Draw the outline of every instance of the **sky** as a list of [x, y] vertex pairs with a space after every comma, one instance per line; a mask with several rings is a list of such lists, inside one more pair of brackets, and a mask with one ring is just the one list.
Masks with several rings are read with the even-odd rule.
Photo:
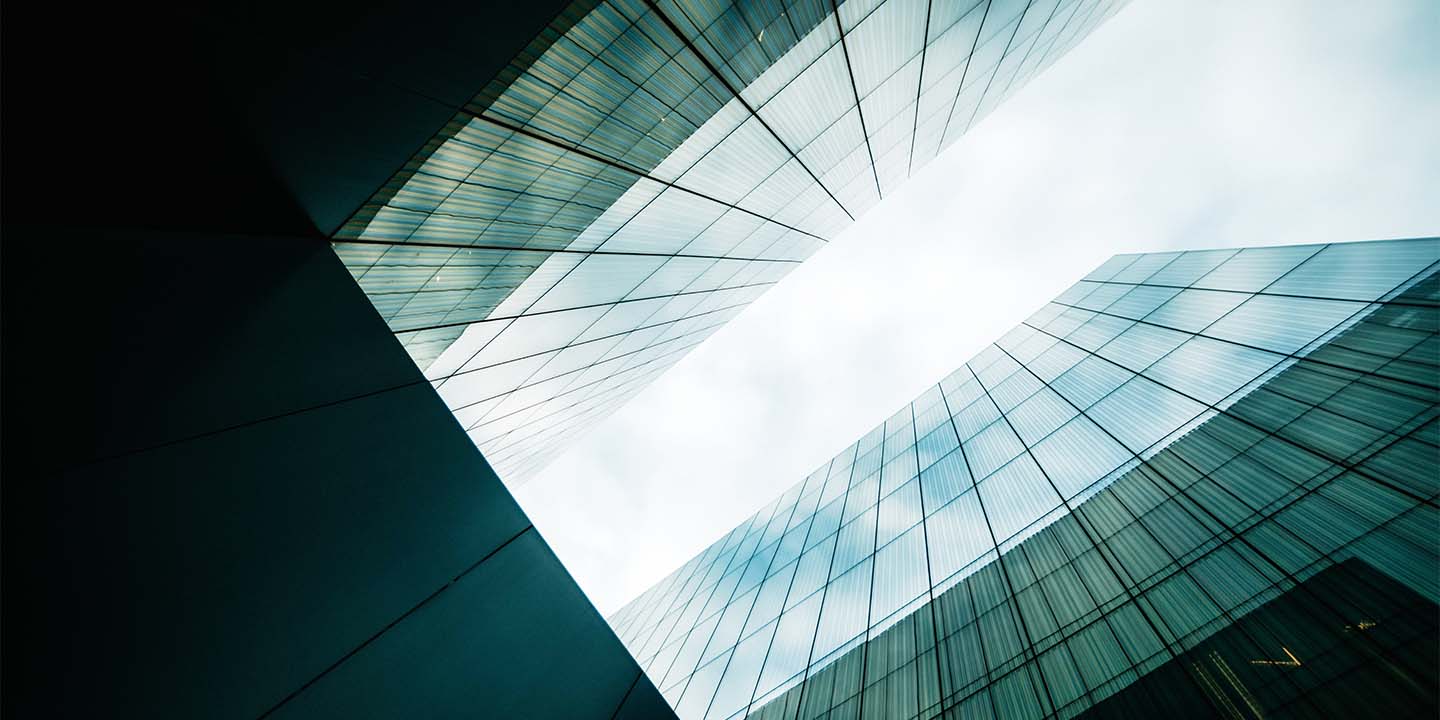
[[1134, 0], [908, 182], [517, 491], [517, 499], [598, 609], [607, 616], [664, 577], [1115, 253], [1440, 235], [1440, 1]]

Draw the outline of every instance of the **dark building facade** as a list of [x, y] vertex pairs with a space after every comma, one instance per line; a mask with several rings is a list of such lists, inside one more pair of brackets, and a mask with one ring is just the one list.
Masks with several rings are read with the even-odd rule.
[[[503, 717], [666, 717], [663, 703], [357, 288], [323, 240], [150, 232], [100, 232], [84, 263], [68, 257], [83, 239], [71, 231], [40, 234], [7, 228], [6, 268], [62, 268], [92, 302], [82, 346], [54, 306], [7, 312], [4, 483], [4, 704], [6, 717], [321, 717], [472, 716], [480, 708]], [[7, 304], [48, 281], [45, 273], [6, 279]], [[37, 347], [60, 353], [40, 363], [54, 375], [19, 375]], [[573, 680], [563, 697], [552, 692], [551, 672]], [[256, 251], [236, 257], [232, 242]]]
[[610, 619], [681, 718], [769, 719], [993, 717], [1433, 717], [1437, 709], [1437, 602], [1440, 598], [1440, 423], [1440, 239], [1117, 255]]
[[328, 237], [561, 11], [562, 3], [531, 2], [477, 11], [474, 3], [265, 3], [96, 6], [77, 19], [73, 5], [6, 6], [4, 54], [3, 309], [3, 470], [0, 474], [3, 547], [3, 716], [8, 717], [491, 717], [661, 718], [674, 716], [555, 557], [335, 254]]

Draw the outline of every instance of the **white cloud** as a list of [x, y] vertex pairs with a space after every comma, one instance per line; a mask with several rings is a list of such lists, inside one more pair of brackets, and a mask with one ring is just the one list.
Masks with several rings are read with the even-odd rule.
[[608, 614], [654, 583], [1115, 252], [1418, 236], [1440, 232], [1440, 96], [1440, 3], [1137, 1], [1108, 22], [892, 196], [561, 457], [518, 493], [523, 506], [601, 611]]

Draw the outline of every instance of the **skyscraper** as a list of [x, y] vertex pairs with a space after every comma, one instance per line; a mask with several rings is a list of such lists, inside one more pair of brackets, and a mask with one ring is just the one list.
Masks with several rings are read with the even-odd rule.
[[[556, 558], [433, 385], [500, 387], [460, 418], [562, 399], [491, 447], [504, 466], [523, 470], [667, 360], [650, 332], [699, 337], [730, 305], [669, 306], [642, 320], [610, 313], [661, 299], [720, 297], [736, 305], [866, 204], [865, 164], [877, 198], [891, 189], [902, 145], [916, 167], [1115, 10], [1114, 3], [974, 1], [912, 4], [797, 6], [584, 3], [400, 0], [98, 5], [77, 23], [72, 5], [32, 2], [25, 34], [7, 34], [5, 92], [2, 411], [3, 716], [268, 718], [448, 716], [633, 719], [675, 716], [664, 697]], [[1435, 595], [1424, 578], [1404, 574], [1434, 554], [1424, 541], [1433, 495], [1417, 511], [1393, 499], [1427, 493], [1434, 423], [1422, 409], [1385, 450], [1357, 452], [1275, 504], [1275, 523], [1309, 545], [1252, 542], [1287, 569], [1285, 593], [1207, 637], [1192, 664], [1165, 663], [1116, 692], [1085, 690], [1103, 704], [1192, 674], [1200, 708], [1210, 694], [1238, 714], [1270, 705], [1265, 689], [1310, 686], [1254, 683], [1243, 671], [1303, 674], [1327, 667], [1386, 701], [1415, 691], [1384, 684], [1433, 663], [1412, 643]], [[1005, 606], [1019, 624], [1050, 585], [1035, 540], [1103, 505], [1106, 489], [998, 559], [934, 595], [931, 640], [906, 664], [900, 620], [816, 667], [814, 676], [745, 700], [763, 716], [833, 702], [843, 711], [906, 707], [904, 691], [933, 676], [948, 708], [981, 698], [1005, 711], [1022, 674], [1053, 705], [1070, 708], [1044, 638], [967, 681], [968, 662], [1006, 649], [980, 577], [1022, 588]], [[1433, 293], [1414, 285], [1308, 355], [1326, 406], [1344, 413], [1333, 453], [1426, 399], [1430, 332]], [[911, 45], [892, 27], [921, 28], [916, 85], [910, 135], [903, 120], [882, 123], [889, 82], [865, 75]], [[671, 683], [672, 696], [719, 714], [743, 680], [744, 656], [731, 653], [708, 699], [709, 662]], [[666, 199], [671, 192], [761, 228], [734, 242], [717, 230], [695, 249], [668, 246], [707, 213]], [[1291, 631], [1232, 669], [1201, 651], [1278, 617]], [[1316, 424], [1289, 399], [1305, 390], [1278, 388], [1271, 402], [1298, 416], [1275, 440], [1314, 445]], [[488, 363], [446, 381], [421, 373], [473, 340]], [[1317, 623], [1363, 642], [1325, 653], [1291, 640]], [[560, 347], [578, 370], [563, 399], [525, 364], [562, 367]], [[1130, 643], [1119, 596], [1087, 587], [1112, 633]], [[732, 263], [736, 276], [687, 281], [673, 260]], [[1054, 634], [1086, 680], [1092, 671], [1073, 622]], [[1094, 564], [1131, 562], [1119, 538], [1072, 571], [1090, 583]], [[1142, 618], [1169, 611], [1146, 578], [1119, 595], [1139, 594]], [[743, 193], [763, 159], [765, 143], [785, 161], [762, 185]], [[571, 332], [588, 302], [605, 309], [583, 345]], [[968, 623], [944, 602], [962, 587], [979, 621]], [[1352, 479], [1389, 481], [1391, 495], [1355, 494]], [[818, 118], [830, 127], [805, 146], [789, 142]], [[845, 695], [860, 647], [857, 685], [885, 695]], [[1369, 677], [1366, 652], [1387, 658], [1386, 676]], [[665, 263], [632, 288], [637, 262]], [[1206, 565], [1198, 552], [1179, 561], [1199, 579]], [[1240, 410], [1268, 384], [1224, 410], [1265, 428]], [[991, 477], [969, 492], [988, 510]], [[980, 655], [955, 642], [974, 627]], [[693, 149], [696, 166], [664, 164]], [[906, 674], [930, 657], [935, 675]], [[1338, 606], [1365, 610], [1330, 623]], [[830, 621], [825, 594], [815, 622]]]
[[570, 439], [619, 406], [843, 229], [1125, 4], [1120, 0], [800, 0], [754, 3], [659, 0], [580, 0], [572, 4], [333, 235], [335, 250], [470, 435], [512, 487], [551, 458]]
[[1434, 717], [1437, 706], [1437, 602], [1440, 598], [1440, 477], [1440, 238], [1115, 256], [611, 618], [618, 633], [681, 718], [1060, 717]]

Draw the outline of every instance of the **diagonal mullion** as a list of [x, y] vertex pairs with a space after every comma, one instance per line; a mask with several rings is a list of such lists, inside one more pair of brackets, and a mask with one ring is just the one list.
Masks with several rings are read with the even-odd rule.
[[394, 330], [396, 334], [418, 332], [453, 327], [460, 327], [490, 322], [513, 321], [525, 317], [539, 316], [574, 310], [587, 309], [667, 298], [754, 287], [773, 286], [777, 281], [750, 283], [707, 290], [684, 291], [652, 296], [633, 298], [626, 298], [614, 301], [593, 303], [524, 313], [500, 317], [492, 317], [477, 321], [461, 321]]
[[965, 85], [965, 81], [971, 64], [985, 30], [985, 24], [988, 19], [988, 14], [993, 4], [993, 0], [986, 0], [986, 4], [969, 53], [965, 59], [965, 66], [957, 83], [956, 93], [946, 119], [946, 124], [937, 143], [935, 152], [938, 155], [944, 145], [944, 139], [947, 132], [961, 93]]
[[930, 25], [933, 8], [934, 0], [927, 0], [926, 16], [921, 45], [921, 61], [916, 88], [915, 109], [912, 124], [912, 130], [906, 176], [910, 177], [914, 169], [914, 151], [916, 139], [918, 135], [918, 125], [919, 113], [924, 84], [925, 63], [930, 42]]
[[855, 217], [808, 166], [799, 158], [794, 149], [790, 148], [772, 127], [758, 114], [757, 109], [742, 97], [741, 93], [695, 45], [679, 28], [671, 18], [656, 4], [655, 0], [643, 0], [657, 16], [696, 57], [722, 85], [726, 87], [741, 106], [765, 128], [786, 151], [795, 162], [809, 174], [816, 183], [853, 222]]
[[[1027, 3], [1026, 8], [1022, 11], [1020, 17], [1015, 20], [1016, 26], [1007, 40], [1005, 49], [1001, 53], [995, 69], [987, 79], [986, 86], [976, 104], [975, 110], [972, 110], [970, 117], [966, 121], [966, 127], [961, 129], [961, 133], [968, 129], [969, 124], [973, 119], [989, 90], [995, 76], [1007, 55], [1026, 14], [1033, 5], [1033, 0]], [[940, 146], [944, 147], [944, 141], [950, 127], [954, 126], [954, 106], [952, 106], [952, 115], [947, 121], [946, 129], [942, 131]], [[985, 28], [982, 20], [980, 32], [977, 36], [977, 49], [980, 36], [984, 34]], [[961, 90], [957, 89], [956, 101], [957, 105]], [[963, 88], [963, 78], [962, 76], [961, 88]], [[967, 60], [967, 73], [969, 62]], [[972, 60], [974, 54], [972, 49]], [[987, 5], [987, 15], [989, 8]]]
[[509, 252], [526, 252], [545, 255], [556, 254], [565, 254], [704, 259], [770, 263], [799, 264], [804, 260], [782, 258], [740, 257], [724, 255], [686, 253], [682, 252], [672, 253], [637, 251], [603, 250], [576, 250], [568, 248], [551, 249], [480, 244], [467, 244], [430, 241], [346, 240], [332, 240], [333, 245], [374, 245], [379, 246], [443, 248], [461, 250], [480, 250]]
[[702, 192], [653, 175], [586, 149], [497, 117], [482, 114], [466, 109], [461, 112], [475, 119], [495, 125], [513, 133], [551, 145], [564, 151], [579, 155], [587, 159], [654, 182], [669, 188], [695, 196], [819, 240], [829, 242], [826, 238], [787, 224], [732, 203], [726, 202]]
[[[530, 182], [505, 204], [505, 207], [495, 213], [495, 218], [490, 221], [486, 228], [486, 231], [494, 227], [495, 223], [512, 207], [519, 198], [529, 194], [534, 194], [533, 191], [543, 174], [542, 174], [533, 179]], [[600, 53], [594, 55], [587, 65], [593, 65], [598, 64], [613, 67], [604, 57], [604, 50]], [[635, 88], [630, 92], [631, 96], [641, 91], [646, 83], [653, 79], [655, 72], [652, 72], [648, 77], [635, 84]], [[458, 189], [458, 185], [450, 190], [446, 195], [446, 199], [436, 206], [436, 211], [431, 211], [430, 215], [439, 215], [438, 208], [450, 199]], [[577, 144], [582, 144], [592, 136], [593, 136], [599, 126], [598, 122], [596, 127], [591, 129]], [[482, 163], [472, 170], [465, 180], [460, 181], [464, 183], [483, 167], [483, 159]], [[537, 77], [537, 81], [541, 82], [546, 85], [551, 86], [554, 91], [558, 93], [564, 89], [552, 85], [546, 81], [540, 80]], [[436, 273], [426, 280], [422, 287], [439, 274], [440, 270], [437, 268]], [[418, 231], [420, 226], [415, 227], [406, 239], [413, 238], [414, 233]], [[498, 147], [490, 150], [487, 159], [498, 151]], [[551, 214], [549, 219], [552, 219], [561, 212], [558, 208], [555, 212]], [[554, 169], [559, 158], [550, 163], [549, 168]], [[397, 315], [404, 312], [405, 307], [408, 307], [409, 303], [397, 311]], [[606, 46], [607, 50], [615, 44], [613, 39]], [[571, 199], [579, 195], [579, 189], [572, 193]], [[463, 109], [468, 112], [469, 104]], [[451, 138], [452, 141], [458, 141], [458, 138]], [[544, 225], [537, 226], [537, 235], [540, 227]], [[635, 26], [632, 20], [630, 26]], [[566, 204], [571, 200], [565, 200]], [[670, 59], [674, 59], [672, 55]]]
[[[648, 363], [668, 356], [682, 349], [692, 347], [700, 341], [696, 341], [679, 347], [670, 349], [662, 355], [637, 365], [627, 367], [621, 363], [621, 369], [603, 378], [596, 378], [579, 386], [571, 387], [568, 382], [562, 390], [551, 397], [537, 400], [523, 407], [511, 409], [499, 416], [491, 417], [488, 413], [470, 423], [466, 430], [473, 430], [514, 415], [543, 405], [555, 399], [599, 384], [611, 377]], [[558, 375], [528, 383], [524, 387], [529, 387], [545, 382], [570, 376], [570, 384], [580, 379], [584, 371], [597, 366], [622, 360], [629, 362], [641, 353], [669, 344], [673, 344], [709, 330], [714, 329], [717, 325], [709, 325], [616, 356], [600, 359], [586, 366]], [[488, 401], [510, 396], [513, 391], [507, 391], [481, 399], [467, 406], [474, 406]]]
[[[997, 67], [996, 71], [987, 82], [987, 86], [977, 103], [975, 109], [966, 123], [966, 127], [962, 133], [967, 132], [974, 123], [980, 109], [984, 104], [986, 99], [991, 96], [991, 92], [995, 78], [1004, 62], [1005, 57], [1009, 55], [1014, 39], [1023, 23], [1028, 10], [1033, 6], [1033, 1], [1026, 9], [1016, 26], [1016, 29]], [[1016, 76], [1027, 60], [1039, 40], [1041, 35], [1054, 19], [1055, 14], [1059, 7], [1058, 1], [1044, 22], [1036, 31], [1034, 37], [1026, 48], [1025, 53], [1005, 83], [1004, 87], [999, 90], [998, 96], [1003, 98], [1010, 88]]]
[[[567, 349], [622, 338], [632, 333], [656, 328], [676, 325], [681, 322], [744, 307], [750, 303], [741, 302], [671, 320], [643, 325], [632, 329], [619, 331], [587, 340], [575, 342], [562, 348], [550, 348], [539, 350], [519, 357], [496, 362], [477, 367], [460, 370], [428, 379], [432, 383], [438, 381], [480, 372], [503, 365], [531, 359], [559, 349]], [[483, 398], [453, 407], [452, 411], [462, 410], [498, 396], [488, 396]], [[548, 380], [560, 375], [554, 375], [543, 379]], [[524, 389], [523, 385], [516, 389]]]
[[840, 16], [836, 0], [829, 0], [833, 15], [847, 73], [855, 100], [855, 105], [872, 171], [872, 175], [877, 193], [877, 199], [883, 197], [883, 192], [880, 185], [873, 150], [860, 99], [846, 40], [846, 34]]
[[[1015, 72], [1007, 82], [1006, 86], [1001, 92], [1002, 98], [1012, 88], [1032, 56], [1035, 56], [1035, 50], [1041, 46], [1044, 33], [1054, 24], [1054, 15], [1059, 9], [1061, 3], [1057, 3], [1056, 7], [1052, 9], [1051, 16], [1043, 26], [1036, 31], [1035, 39], [1027, 50], [1024, 58], [1017, 64]], [[1077, 15], [1083, 0], [1076, 0], [1069, 8], [1069, 13], [1051, 38], [1044, 42], [1044, 49], [1040, 50], [1035, 66], [1038, 67], [1057, 38], [1069, 28]], [[1022, 80], [1022, 86], [1026, 80]]]

